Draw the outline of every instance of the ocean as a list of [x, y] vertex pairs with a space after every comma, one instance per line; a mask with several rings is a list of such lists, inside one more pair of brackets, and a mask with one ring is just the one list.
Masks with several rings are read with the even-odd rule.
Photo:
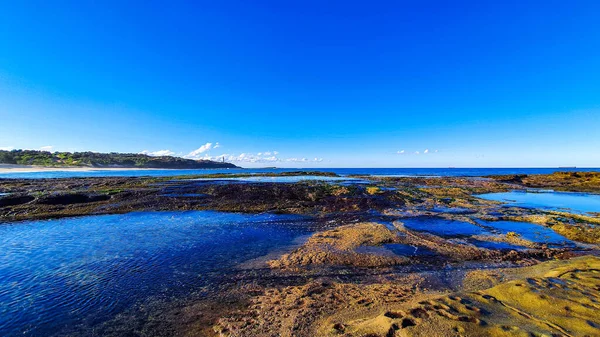
[[550, 174], [557, 171], [586, 172], [591, 171], [600, 172], [600, 168], [250, 168], [248, 169], [199, 169], [177, 170], [173, 169], [133, 170], [116, 170], [106, 171], [102, 170], [92, 171], [55, 171], [33, 172], [0, 173], [0, 178], [26, 178], [31, 179], [54, 178], [89, 177], [120, 177], [153, 176], [197, 175], [202, 174], [229, 173], [234, 174], [245, 173], [256, 174], [301, 171], [313, 171], [332, 172], [343, 176], [350, 175], [404, 176], [459, 176], [472, 177], [492, 175], [517, 174]]

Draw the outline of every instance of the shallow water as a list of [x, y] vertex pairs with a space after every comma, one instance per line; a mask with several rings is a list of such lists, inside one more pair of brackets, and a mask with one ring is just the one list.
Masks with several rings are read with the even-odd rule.
[[544, 226], [525, 222], [503, 221], [480, 221], [477, 222], [479, 223], [487, 228], [491, 228], [495, 232], [505, 234], [509, 232], [514, 232], [519, 234], [523, 238], [533, 242], [542, 243], [560, 244], [561, 245], [573, 243], [572, 241]]
[[367, 175], [390, 176], [408, 177], [421, 176], [467, 176], [474, 177], [490, 175], [529, 174], [549, 174], [559, 171], [575, 171], [579, 172], [596, 171], [600, 171], [600, 168], [568, 169], [560, 168], [313, 168], [309, 169], [289, 168], [280, 168], [276, 169], [270, 168], [258, 168], [256, 169], [209, 169], [187, 170], [164, 170], [158, 169], [154, 170], [92, 171], [81, 172], [65, 171], [23, 173], [0, 173], [0, 178], [58, 178], [81, 177], [150, 176], [163, 176], [186, 175], [208, 174], [223, 173], [273, 173], [290, 172], [302, 170], [313, 170], [336, 173], [340, 175]]
[[200, 181], [223, 182], [236, 182], [259, 183], [294, 183], [304, 181], [330, 181], [359, 182], [363, 182], [364, 180], [341, 177], [317, 176], [304, 175], [296, 176], [264, 176], [256, 175], [258, 176], [244, 177], [222, 178], [199, 178], [193, 180]]
[[509, 206], [515, 206], [527, 208], [539, 208], [551, 210], [575, 212], [577, 213], [600, 212], [600, 195], [583, 193], [561, 192], [545, 191], [533, 192], [511, 191], [513, 192], [491, 193], [478, 195], [479, 198], [490, 200], [505, 202]]
[[194, 193], [168, 193], [166, 194], [162, 194], [162, 196], [176, 198], [202, 198], [210, 196], [208, 194]]
[[386, 244], [382, 246], [384, 247], [392, 252], [397, 255], [404, 256], [410, 256], [408, 257], [417, 256], [433, 256], [437, 255], [437, 253], [425, 247], [418, 247], [405, 244]]
[[185, 212], [143, 212], [120, 215], [108, 215], [41, 221], [22, 222], [0, 226], [0, 336], [43, 336], [56, 334], [86, 319], [92, 325], [108, 320], [137, 302], [149, 297], [169, 298], [184, 295], [194, 291], [208, 291], [234, 272], [239, 263], [265, 255], [272, 250], [290, 244], [296, 237], [310, 233], [310, 221], [303, 217], [265, 214], [247, 215], [202, 211]]
[[[426, 232], [445, 237], [469, 237], [475, 235], [484, 235], [505, 234], [509, 232], [513, 232], [517, 233], [527, 240], [538, 243], [546, 243], [559, 246], [574, 246], [573, 242], [549, 228], [539, 225], [525, 222], [503, 221], [487, 221], [477, 220], [478, 226], [467, 222], [446, 219], [435, 217], [415, 217], [413, 218], [406, 218], [401, 220], [404, 224], [406, 228], [419, 231]], [[478, 246], [493, 249], [501, 249], [512, 248], [507, 244], [473, 241], [472, 243]]]
[[424, 247], [418, 247], [405, 244], [386, 244], [375, 246], [361, 246], [355, 249], [356, 253], [367, 254], [371, 254], [385, 256], [392, 256], [396, 255], [409, 257], [428, 256], [434, 256], [438, 254]]
[[506, 249], [515, 250], [525, 250], [528, 248], [526, 247], [520, 246], [507, 243], [503, 242], [483, 241], [477, 240], [469, 240], [469, 243], [481, 248], [485, 248], [495, 250], [508, 250]]
[[466, 208], [454, 207], [434, 207], [432, 210], [435, 212], [443, 213], [458, 214], [465, 214], [474, 213], [474, 211], [470, 209]]
[[482, 234], [489, 234], [486, 230], [476, 225], [461, 221], [451, 220], [435, 217], [415, 217], [413, 218], [406, 218], [401, 220], [406, 228], [418, 231], [428, 232], [436, 235], [450, 237], [455, 237], [468, 236]]

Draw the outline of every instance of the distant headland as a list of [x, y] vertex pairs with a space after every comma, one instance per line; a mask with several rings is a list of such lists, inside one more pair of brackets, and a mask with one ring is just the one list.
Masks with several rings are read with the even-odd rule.
[[0, 164], [20, 165], [25, 166], [58, 167], [106, 168], [139, 168], [166, 169], [203, 169], [226, 168], [237, 168], [239, 167], [231, 163], [208, 160], [195, 160], [169, 156], [149, 156], [144, 154], [124, 153], [67, 152], [54, 152], [31, 150], [12, 150], [10, 151], [0, 150]]

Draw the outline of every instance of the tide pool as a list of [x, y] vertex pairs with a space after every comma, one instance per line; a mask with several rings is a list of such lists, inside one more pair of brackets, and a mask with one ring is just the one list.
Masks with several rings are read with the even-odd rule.
[[600, 212], [600, 195], [583, 193], [561, 192], [547, 191], [533, 192], [512, 191], [512, 192], [495, 193], [481, 194], [476, 196], [483, 199], [503, 202], [510, 206], [514, 206], [528, 208], [540, 208], [550, 210], [563, 211], [577, 213]]
[[84, 321], [92, 325], [106, 321], [136, 303], [150, 297], [165, 298], [183, 296], [194, 291], [209, 291], [234, 272], [236, 265], [292, 243], [295, 238], [310, 233], [310, 222], [306, 217], [268, 214], [248, 215], [203, 211], [183, 212], [142, 212], [117, 215], [104, 215], [52, 220], [19, 222], [0, 226], [0, 336], [44, 336], [60, 334], [62, 330]]

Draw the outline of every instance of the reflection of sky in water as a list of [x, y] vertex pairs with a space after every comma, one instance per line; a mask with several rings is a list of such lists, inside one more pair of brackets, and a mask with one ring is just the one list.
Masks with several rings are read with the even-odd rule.
[[405, 244], [400, 244], [395, 243], [391, 244], [386, 244], [378, 246], [361, 246], [354, 250], [358, 253], [367, 254], [371, 254], [387, 256], [392, 256], [397, 255], [410, 257], [423, 256], [432, 256], [437, 255], [437, 253], [427, 248], [414, 246]]
[[489, 200], [505, 202], [510, 206], [514, 206], [530, 208], [539, 208], [551, 210], [565, 211], [569, 211], [577, 213], [596, 212], [600, 212], [600, 195], [581, 193], [557, 192], [531, 192], [511, 191], [513, 192], [493, 193], [477, 195], [478, 197]]
[[425, 247], [420, 247], [404, 244], [386, 244], [382, 246], [391, 251], [395, 254], [405, 256], [430, 256], [437, 255], [437, 253]]
[[423, 231], [442, 236], [468, 236], [488, 233], [486, 230], [476, 225], [470, 223], [434, 217], [415, 217], [413, 218], [406, 218], [401, 220], [405, 227], [412, 230]]
[[290, 244], [297, 236], [309, 234], [307, 219], [297, 216], [262, 214], [256, 215], [193, 211], [189, 212], [143, 212], [118, 215], [107, 215], [7, 224], [0, 226], [0, 327], [0, 336], [24, 335], [35, 336], [50, 335], [90, 317], [97, 323], [110, 318], [135, 303], [151, 296], [171, 297], [184, 295], [206, 286], [212, 287], [225, 277], [232, 274], [237, 264], [266, 254], [272, 250]]
[[504, 221], [478, 221], [481, 225], [492, 229], [503, 234], [510, 232], [514, 232], [520, 234], [522, 238], [535, 242], [558, 244], [571, 242], [571, 241], [547, 227], [540, 225], [524, 222]]
[[275, 177], [267, 176], [252, 176], [250, 177], [237, 177], [229, 178], [225, 177], [213, 178], [199, 178], [193, 180], [204, 181], [221, 181], [225, 182], [229, 181], [248, 182], [260, 182], [283, 183], [294, 183], [304, 181], [332, 181], [336, 182], [340, 181], [349, 182], [363, 182], [364, 180], [341, 177], [315, 176], [273, 176]]
[[490, 249], [495, 250], [502, 250], [506, 249], [517, 250], [524, 250], [528, 247], [524, 247], [507, 243], [503, 242], [484, 241], [476, 240], [469, 240], [469, 244], [470, 243], [478, 247]]
[[[413, 230], [426, 232], [445, 237], [467, 237], [475, 235], [484, 235], [505, 234], [509, 232], [514, 232], [520, 234], [523, 238], [533, 242], [554, 244], [555, 245], [573, 245], [573, 242], [558, 234], [551, 229], [540, 225], [524, 222], [502, 221], [478, 221], [478, 225], [473, 224], [466, 222], [446, 219], [435, 217], [415, 217], [413, 218], [406, 218], [401, 220], [406, 228]], [[488, 244], [484, 245], [495, 246], [492, 243]]]

